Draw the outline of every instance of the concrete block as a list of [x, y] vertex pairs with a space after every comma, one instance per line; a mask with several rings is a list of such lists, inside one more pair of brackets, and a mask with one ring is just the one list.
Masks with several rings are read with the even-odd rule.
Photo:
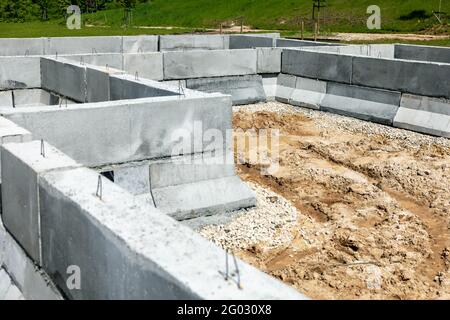
[[217, 77], [237, 75], [241, 75], [256, 74], [257, 57], [256, 50], [250, 49], [244, 49], [240, 50], [226, 50], [204, 51], [178, 52], [164, 52], [164, 80], [210, 77]]
[[22, 56], [41, 55], [45, 54], [44, 47], [44, 42], [43, 38], [29, 38], [25, 39], [21, 38], [4, 38], [0, 40], [0, 56]]
[[45, 143], [45, 158], [41, 154], [41, 141], [33, 141], [24, 143], [11, 143], [2, 146], [1, 158], [2, 174], [2, 199], [7, 200], [2, 202], [2, 217], [6, 228], [14, 237], [37, 264], [41, 263], [40, 209], [39, 204], [38, 184], [39, 176], [43, 172], [65, 168], [79, 166], [76, 162], [65, 155], [50, 145]]
[[194, 156], [174, 157], [170, 159], [151, 161], [149, 165], [149, 176], [152, 188], [162, 188], [171, 186], [227, 177], [235, 175], [233, 156], [231, 152], [226, 156], [229, 158], [218, 156], [214, 157], [202, 155]]
[[[179, 98], [175, 97], [163, 97], [123, 101], [102, 102], [93, 104], [74, 105], [69, 108], [59, 108], [47, 107], [12, 109], [2, 111], [4, 116], [33, 133], [35, 139], [44, 139], [80, 163], [90, 166], [94, 166], [172, 156], [175, 149], [182, 153], [182, 144], [191, 139], [194, 133], [194, 125], [198, 123], [202, 124], [203, 130], [216, 129], [225, 136], [226, 130], [231, 129], [231, 97], [218, 94], [212, 94], [206, 97]], [[203, 152], [212, 148], [210, 141], [204, 141], [204, 143], [197, 145], [191, 150], [183, 151], [187, 153]], [[73, 137], [69, 144], [66, 137]]]
[[158, 52], [158, 47], [159, 37], [152, 35], [142, 35], [138, 36], [123, 36], [122, 39], [123, 43], [122, 45], [123, 49], [123, 53], [137, 53]]
[[16, 283], [18, 288], [22, 293], [24, 298], [28, 300], [62, 300], [63, 298], [48, 276], [45, 271], [35, 265], [35, 264], [27, 255], [19, 245], [13, 238], [4, 228], [0, 223], [0, 264], [4, 266], [11, 278]]
[[218, 179], [207, 180], [161, 188], [153, 188], [152, 191], [156, 207], [165, 213], [177, 220], [184, 220], [206, 215], [212, 215], [223, 212], [227, 212], [254, 206], [256, 205], [256, 199], [254, 194], [250, 188], [246, 185], [236, 176], [232, 176]]
[[[15, 142], [19, 143], [20, 142], [27, 142], [32, 140], [32, 134], [28, 131], [23, 128], [18, 126], [11, 121], [3, 117], [0, 117], [0, 145], [7, 143]], [[0, 182], [2, 181], [1, 176], [1, 164], [0, 167]], [[1, 147], [0, 149], [0, 158], [1, 156]], [[1, 206], [1, 200], [0, 203]]]
[[323, 81], [305, 78], [297, 77], [295, 87], [289, 99], [289, 103], [295, 106], [299, 106], [314, 109], [319, 109], [325, 96], [327, 88], [327, 83]]
[[229, 35], [160, 35], [160, 51], [174, 51], [197, 50], [223, 50], [229, 48]]
[[[302, 295], [273, 278], [238, 260], [239, 268], [246, 285], [241, 291], [233, 281], [225, 281], [218, 271], [223, 269], [224, 251], [220, 249], [188, 228], [181, 225], [150, 206], [140, 202], [113, 183], [105, 179], [102, 200], [96, 198], [89, 186], [96, 186], [98, 174], [89, 169], [76, 169], [75, 170], [47, 173], [40, 181], [40, 200], [43, 210], [42, 224], [43, 230], [44, 265], [56, 283], [63, 289], [66, 296], [71, 299], [248, 299], [306, 299]], [[82, 273], [82, 281], [81, 290], [68, 290], [65, 284], [68, 275], [65, 271], [69, 265], [78, 265]]]
[[137, 71], [140, 77], [145, 78], [153, 80], [163, 80], [164, 76], [163, 71], [163, 54], [158, 52], [152, 53], [126, 54], [124, 56], [124, 65], [123, 69], [129, 74], [134, 75]]
[[400, 107], [394, 120], [394, 126], [401, 128], [437, 136], [450, 137], [450, 102], [447, 100], [404, 94], [403, 93]]
[[47, 38], [45, 42], [45, 54], [55, 56], [55, 55], [70, 54], [85, 54], [108, 53], [122, 53], [122, 36], [108, 36], [100, 37], [96, 36], [94, 37], [63, 37]]
[[276, 47], [288, 48], [299, 47], [309, 47], [328, 46], [335, 46], [338, 44], [330, 43], [313, 41], [303, 40], [298, 40], [290, 39], [278, 38], [280, 39], [276, 39]]
[[433, 62], [450, 63], [450, 49], [443, 47], [423, 46], [415, 45], [395, 44], [395, 59], [415, 60]]
[[450, 71], [450, 64], [428, 63], [415, 61], [378, 59], [367, 57], [353, 57], [353, 70], [352, 83], [357, 85], [384, 89], [427, 96], [450, 98], [450, 79], [448, 75]]
[[281, 73], [281, 61], [282, 49], [274, 48], [257, 48], [257, 73], [261, 74], [268, 73]]
[[186, 80], [187, 88], [207, 92], [218, 92], [232, 96], [233, 105], [247, 104], [266, 101], [266, 98], [263, 86], [262, 77], [258, 75], [250, 75], [246, 76], [238, 76], [214, 78], [190, 79]]
[[0, 89], [30, 88], [37, 88], [41, 87], [41, 80], [40, 57], [0, 57]]
[[86, 87], [86, 102], [94, 102], [109, 101], [110, 97], [110, 88], [109, 73], [99, 68], [90, 67], [86, 69], [86, 81], [85, 79]]
[[275, 47], [275, 38], [265, 36], [249, 35], [230, 35], [230, 40], [229, 49], [241, 49], [252, 48], [271, 47]]
[[276, 100], [280, 102], [286, 103], [290, 103], [289, 102], [296, 85], [296, 81], [297, 81], [295, 76], [286, 74], [280, 74], [278, 77], [277, 81]]
[[262, 79], [263, 83], [264, 93], [265, 91], [266, 99], [269, 101], [274, 101], [276, 96], [277, 88], [277, 82], [278, 78], [276, 74], [264, 74]]
[[321, 110], [332, 112], [374, 122], [388, 125], [392, 125], [396, 113], [400, 104], [400, 93], [396, 92], [359, 87], [332, 83], [327, 83], [327, 93], [321, 103]]
[[152, 97], [173, 96], [177, 96], [180, 94], [174, 91], [174, 89], [166, 85], [153, 81], [145, 79], [133, 77], [129, 75], [112, 75], [109, 77], [110, 85], [110, 100], [116, 100], [135, 99]]
[[287, 49], [283, 50], [282, 59], [282, 73], [315, 79], [346, 83], [350, 84], [352, 77], [352, 58], [353, 57], [329, 53], [319, 52], [313, 52], [298, 50]]
[[76, 63], [80, 63], [81, 62], [101, 67], [105, 67], [123, 70], [124, 66], [123, 61], [123, 55], [120, 53], [105, 53], [101, 54], [81, 54], [65, 55], [61, 55], [62, 58], [71, 60]]
[[42, 88], [59, 94], [79, 102], [87, 102], [86, 66], [71, 61], [67, 59], [60, 59], [58, 60], [46, 58], [41, 58], [41, 64]]
[[149, 164], [146, 162], [143, 164], [139, 164], [115, 167], [114, 170], [114, 182], [121, 187], [129, 192], [134, 195], [150, 194]]
[[0, 91], [0, 107], [12, 107], [13, 103], [12, 94], [12, 90], [8, 90], [6, 91]]

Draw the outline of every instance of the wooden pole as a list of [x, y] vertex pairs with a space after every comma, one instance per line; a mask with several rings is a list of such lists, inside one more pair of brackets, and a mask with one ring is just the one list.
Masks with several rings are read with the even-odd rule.
[[314, 41], [317, 41], [318, 27], [318, 23], [316, 20], [314, 27]]
[[244, 18], [241, 18], [241, 24], [240, 33], [243, 33], [243, 28]]
[[302, 19], [301, 24], [301, 39], [304, 40], [304, 22]]

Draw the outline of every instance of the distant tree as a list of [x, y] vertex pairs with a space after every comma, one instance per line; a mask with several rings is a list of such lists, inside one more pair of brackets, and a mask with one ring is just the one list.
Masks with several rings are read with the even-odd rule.
[[0, 20], [4, 21], [17, 22], [23, 22], [29, 20], [33, 20], [38, 17], [39, 7], [31, 0], [23, 0], [19, 1], [15, 0], [0, 0]]

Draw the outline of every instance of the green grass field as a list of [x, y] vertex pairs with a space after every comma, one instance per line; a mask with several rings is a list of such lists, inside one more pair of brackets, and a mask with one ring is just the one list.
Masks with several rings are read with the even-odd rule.
[[[262, 30], [279, 30], [283, 36], [299, 37], [299, 29], [300, 21], [305, 21], [307, 37], [312, 38], [313, 23], [311, 19], [312, 9], [311, 0], [227, 0], [222, 1], [200, 0], [152, 0], [151, 2], [137, 6], [133, 11], [132, 26], [127, 28], [123, 28], [123, 10], [119, 9], [102, 11], [96, 13], [83, 15], [83, 22], [85, 26], [80, 30], [71, 30], [67, 29], [63, 20], [45, 22], [7, 23], [0, 23], [0, 37], [88, 36], [105, 35], [165, 34], [199, 32], [207, 28], [218, 28], [221, 23], [229, 24], [233, 22], [238, 23], [242, 17], [246, 26]], [[328, 6], [325, 12], [325, 21], [320, 28], [323, 33], [342, 32], [379, 32], [383, 33], [404, 32], [420, 32], [440, 29], [441, 33], [448, 34], [448, 24], [436, 29], [437, 21], [432, 12], [438, 10], [440, 0], [351, 0], [328, 0]], [[374, 3], [380, 6], [382, 17], [382, 30], [376, 31], [371, 31], [366, 28], [366, 22], [368, 15], [366, 11], [367, 7]], [[450, 40], [426, 41], [429, 45], [450, 45]], [[442, 11], [450, 13], [450, 1], [443, 0]], [[170, 29], [142, 28], [142, 27], [170, 26], [175, 28]], [[424, 43], [419, 41], [410, 41], [410, 43]], [[448, 22], [448, 18], [444, 18], [444, 22]]]

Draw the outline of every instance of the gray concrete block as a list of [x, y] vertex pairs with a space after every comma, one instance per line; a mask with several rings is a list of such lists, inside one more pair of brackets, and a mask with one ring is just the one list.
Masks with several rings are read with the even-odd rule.
[[400, 128], [409, 130], [428, 134], [436, 136], [440, 136], [450, 138], [450, 116], [429, 112], [427, 111], [410, 109], [401, 107], [398, 111], [395, 117], [394, 122], [394, 126]]
[[280, 74], [278, 77], [277, 81], [276, 100], [280, 102], [287, 103], [289, 103], [291, 97], [296, 85], [297, 80], [295, 76], [286, 74]]
[[109, 101], [110, 97], [110, 88], [109, 73], [105, 70], [98, 68], [90, 67], [86, 69], [86, 81], [85, 79], [86, 87], [86, 102], [94, 102]]
[[37, 264], [41, 264], [40, 216], [38, 194], [38, 185], [39, 175], [44, 172], [58, 169], [79, 166], [76, 162], [65, 155], [50, 145], [45, 143], [45, 158], [41, 154], [41, 141], [33, 141], [24, 143], [13, 143], [2, 145], [1, 149], [2, 183], [1, 194], [2, 192], [2, 217], [5, 227], [14, 237]]
[[27, 38], [25, 39], [21, 38], [4, 38], [0, 40], [0, 56], [22, 56], [41, 55], [45, 54], [44, 47], [44, 38]]
[[[7, 143], [15, 142], [19, 143], [20, 142], [27, 142], [32, 140], [32, 134], [28, 131], [23, 128], [18, 126], [11, 121], [3, 117], [0, 117], [0, 145]], [[1, 164], [0, 167], [0, 183], [1, 181]], [[1, 156], [1, 147], [0, 149], [0, 158]], [[1, 206], [1, 200], [0, 203]]]
[[116, 100], [135, 99], [152, 97], [175, 96], [179, 96], [179, 93], [174, 91], [174, 89], [154, 81], [149, 80], [140, 78], [133, 77], [129, 75], [112, 75], [109, 77], [110, 85], [110, 100]]
[[0, 264], [4, 266], [11, 278], [22, 293], [24, 298], [28, 300], [62, 300], [63, 298], [46, 273], [33, 262], [9, 233], [5, 230], [0, 221]]
[[430, 63], [412, 61], [400, 60], [378, 59], [366, 57], [353, 57], [353, 72], [352, 83], [357, 85], [391, 90], [420, 95], [438, 97], [450, 98], [450, 79], [448, 75], [450, 71], [450, 65], [446, 64]]
[[114, 167], [114, 182], [121, 187], [129, 192], [134, 195], [150, 194], [150, 188], [149, 165], [147, 161], [143, 164], [139, 164], [131, 165], [124, 166]]
[[158, 52], [152, 53], [126, 54], [124, 56], [124, 65], [123, 69], [128, 73], [133, 75], [138, 72], [139, 77], [145, 78], [153, 80], [163, 80], [164, 77], [163, 72], [163, 54]]
[[[182, 144], [192, 138], [195, 123], [201, 123], [204, 130], [215, 129], [225, 134], [226, 130], [231, 129], [231, 97], [217, 94], [213, 94], [206, 97], [195, 97], [189, 98], [165, 97], [123, 101], [103, 102], [92, 104], [74, 105], [69, 108], [39, 107], [33, 108], [10, 109], [2, 111], [4, 116], [33, 133], [35, 139], [44, 139], [80, 163], [91, 166], [128, 162], [175, 155], [174, 150], [182, 151]], [[187, 153], [202, 152], [212, 147], [208, 140], [192, 149], [183, 151]], [[67, 137], [72, 137], [71, 141], [67, 144]]]
[[71, 61], [67, 59], [60, 59], [58, 60], [46, 58], [41, 58], [41, 66], [42, 88], [54, 92], [78, 102], [87, 102], [86, 66]]
[[150, 162], [149, 167], [151, 187], [154, 188], [160, 188], [189, 183], [232, 176], [235, 175], [233, 157], [231, 153], [226, 156], [220, 157], [214, 157], [202, 155], [194, 156], [175, 157], [165, 160], [159, 160]]
[[264, 93], [265, 91], [266, 98], [269, 102], [275, 100], [277, 89], [277, 84], [278, 78], [276, 74], [264, 74], [262, 79], [263, 83]]
[[257, 58], [256, 50], [250, 49], [244, 49], [240, 50], [225, 50], [203, 51], [177, 52], [164, 52], [164, 80], [210, 77], [217, 77], [237, 75], [241, 75], [256, 74]]
[[62, 58], [71, 60], [76, 63], [80, 63], [81, 61], [84, 63], [93, 65], [101, 67], [105, 67], [117, 69], [121, 70], [124, 68], [123, 59], [123, 55], [120, 53], [104, 53], [102, 54], [82, 54], [64, 55], [60, 55]]
[[174, 51], [197, 50], [223, 50], [229, 48], [229, 35], [160, 35], [160, 42], [159, 46], [161, 51]]
[[420, 110], [450, 116], [450, 101], [446, 99], [441, 99], [422, 96], [419, 96], [407, 94], [402, 94], [400, 107], [416, 110]]
[[64, 54], [84, 54], [107, 53], [122, 53], [122, 36], [106, 36], [102, 37], [96, 36], [94, 37], [61, 37], [47, 38], [45, 41], [45, 54], [54, 56]]
[[325, 96], [327, 89], [327, 83], [323, 81], [305, 78], [297, 77], [296, 80], [296, 84], [294, 90], [293, 90], [288, 103], [297, 106], [315, 109], [319, 109], [322, 102]]
[[281, 73], [281, 61], [282, 49], [274, 48], [257, 48], [257, 73], [261, 74], [270, 73]]
[[415, 60], [433, 62], [450, 63], [450, 49], [444, 47], [422, 46], [417, 45], [395, 44], [395, 59]]
[[282, 54], [282, 72], [288, 74], [304, 77], [330, 81], [346, 83], [350, 84], [352, 77], [352, 58], [353, 57], [329, 53], [319, 52], [312, 52], [299, 50], [285, 49]]
[[142, 35], [138, 36], [123, 36], [122, 39], [123, 43], [122, 44], [123, 49], [123, 53], [137, 53], [158, 52], [158, 47], [159, 37], [155, 35]]
[[336, 113], [361, 119], [388, 125], [392, 125], [395, 116], [399, 107], [400, 101], [400, 93], [388, 91], [330, 83], [327, 83], [327, 93], [321, 103], [321, 110]]
[[401, 106], [396, 115], [394, 121], [394, 126], [401, 128], [428, 134], [450, 138], [450, 104], [448, 100], [416, 96], [404, 94], [401, 100]]
[[265, 36], [249, 35], [230, 35], [229, 49], [241, 49], [252, 48], [271, 47], [275, 47], [275, 38]]
[[40, 57], [0, 57], [0, 89], [30, 88], [37, 88], [41, 87], [41, 80]]
[[[240, 291], [233, 281], [226, 281], [218, 271], [224, 269], [224, 251], [220, 249], [188, 228], [181, 225], [150, 206], [140, 202], [113, 183], [105, 179], [103, 186], [103, 199], [99, 199], [92, 193], [97, 183], [97, 174], [91, 170], [85, 169], [74, 170], [48, 173], [40, 180], [40, 201], [42, 205], [43, 251], [44, 264], [46, 269], [68, 298], [75, 299], [274, 299], [306, 299], [302, 295], [273, 278], [238, 260], [242, 280], [245, 285]], [[80, 267], [82, 280], [80, 290], [69, 290], [66, 285], [67, 275], [66, 270], [71, 264]]]
[[276, 47], [288, 48], [299, 47], [308, 47], [329, 46], [335, 46], [339, 44], [322, 42], [303, 40], [299, 40], [289, 39], [279, 38], [281, 39], [276, 39]]
[[0, 91], [0, 107], [12, 107], [13, 103], [12, 94], [12, 90], [8, 90], [6, 91]]
[[187, 88], [204, 92], [219, 92], [223, 94], [231, 95], [232, 99], [233, 105], [240, 105], [266, 101], [266, 96], [264, 90], [261, 76], [257, 75], [249, 75], [247, 76], [238, 76], [214, 78], [190, 79], [186, 80], [186, 84]]
[[153, 188], [152, 191], [156, 207], [170, 216], [178, 220], [184, 220], [204, 216], [212, 215], [223, 212], [227, 212], [254, 206], [256, 205], [256, 197], [252, 190], [246, 185], [236, 176], [200, 181], [161, 188]]

